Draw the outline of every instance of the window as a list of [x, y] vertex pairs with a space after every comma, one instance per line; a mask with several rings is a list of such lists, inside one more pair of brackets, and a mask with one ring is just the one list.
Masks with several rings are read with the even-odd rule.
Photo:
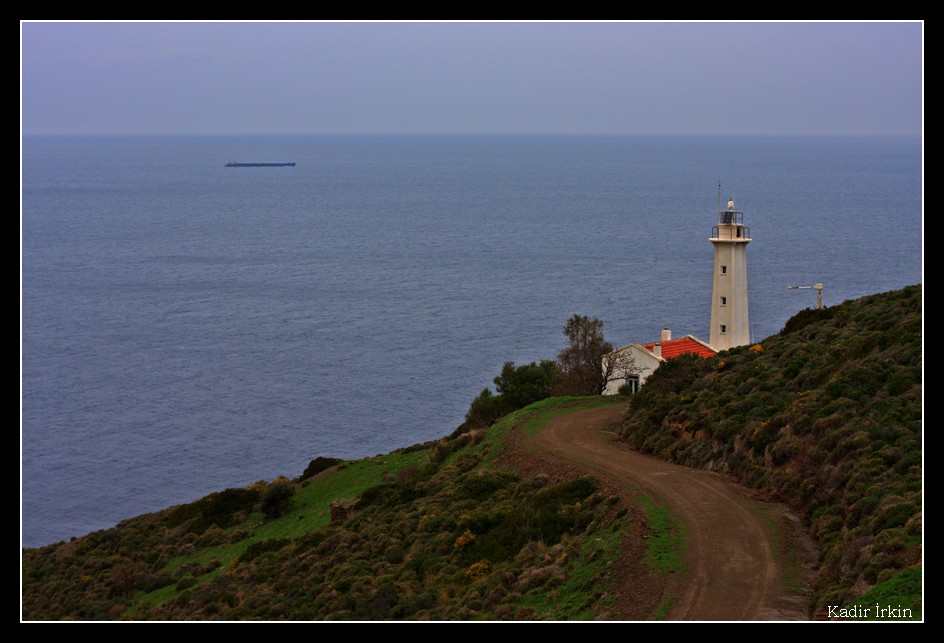
[[721, 296], [720, 299], [720, 305], [722, 306], [726, 306], [727, 304], [727, 300], [726, 296]]
[[722, 324], [721, 326], [720, 324], [720, 330], [721, 334], [725, 334], [726, 332], [726, 325]]
[[722, 265], [720, 268], [721, 273], [722, 275], [726, 275], [727, 273], [727, 267], [726, 265]]
[[627, 376], [623, 385], [620, 387], [619, 392], [624, 395], [629, 394], [634, 394], [638, 392], [640, 387], [640, 381], [638, 376]]

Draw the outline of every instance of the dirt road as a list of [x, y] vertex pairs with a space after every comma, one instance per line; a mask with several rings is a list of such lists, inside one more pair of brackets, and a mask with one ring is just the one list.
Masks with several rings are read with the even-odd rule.
[[770, 536], [778, 532], [765, 527], [779, 522], [778, 508], [751, 499], [742, 491], [710, 472], [680, 466], [634, 452], [608, 438], [625, 407], [621, 404], [587, 409], [555, 416], [533, 439], [534, 445], [587, 468], [625, 480], [637, 490], [668, 509], [672, 518], [685, 527], [685, 566], [682, 575], [669, 589], [671, 606], [665, 620], [795, 620], [805, 618], [803, 599], [785, 590], [781, 575], [781, 561]]

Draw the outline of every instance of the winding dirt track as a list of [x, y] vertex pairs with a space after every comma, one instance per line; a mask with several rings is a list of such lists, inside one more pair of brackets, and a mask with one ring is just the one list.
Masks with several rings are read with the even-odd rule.
[[784, 593], [779, 560], [775, 559], [769, 533], [762, 524], [763, 504], [749, 498], [740, 490], [714, 473], [680, 466], [632, 451], [606, 437], [626, 409], [621, 405], [611, 405], [562, 414], [551, 419], [534, 439], [534, 444], [576, 463], [623, 480], [668, 509], [673, 519], [684, 525], [686, 556], [683, 576], [670, 597], [672, 606], [666, 618], [670, 620], [723, 620], [734, 621], [802, 619], [803, 615]]

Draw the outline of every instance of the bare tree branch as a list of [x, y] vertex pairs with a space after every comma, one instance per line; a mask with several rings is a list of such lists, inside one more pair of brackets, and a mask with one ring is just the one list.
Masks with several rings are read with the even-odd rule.
[[636, 362], [632, 349], [628, 347], [624, 347], [608, 354], [603, 357], [601, 364], [602, 376], [604, 383], [604, 391], [610, 383], [624, 380], [628, 382], [629, 378], [634, 377], [638, 378], [644, 373], [650, 369], [639, 366]]

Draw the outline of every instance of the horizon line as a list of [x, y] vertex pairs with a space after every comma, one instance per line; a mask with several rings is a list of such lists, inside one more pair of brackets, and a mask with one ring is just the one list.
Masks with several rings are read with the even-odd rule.
[[189, 136], [382, 136], [399, 137], [413, 136], [516, 137], [814, 137], [902, 137], [923, 138], [924, 132], [748, 132], [741, 133], [723, 132], [507, 132], [503, 131], [487, 132], [439, 131], [417, 132], [383, 131], [345, 131], [341, 132], [305, 131], [280, 132], [276, 131], [232, 132], [95, 132], [42, 131], [26, 132], [20, 131], [21, 137], [34, 136]]

